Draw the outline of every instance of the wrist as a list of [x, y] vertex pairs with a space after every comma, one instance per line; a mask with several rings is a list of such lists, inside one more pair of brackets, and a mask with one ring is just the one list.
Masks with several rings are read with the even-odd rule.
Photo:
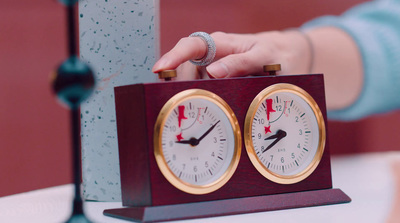
[[290, 67], [291, 67], [290, 72], [292, 74], [308, 74], [313, 72], [315, 56], [314, 45], [311, 38], [308, 35], [308, 34], [297, 29], [290, 29], [282, 32], [286, 36], [285, 40], [287, 43], [288, 48], [287, 51], [289, 51], [291, 56], [289, 63]]

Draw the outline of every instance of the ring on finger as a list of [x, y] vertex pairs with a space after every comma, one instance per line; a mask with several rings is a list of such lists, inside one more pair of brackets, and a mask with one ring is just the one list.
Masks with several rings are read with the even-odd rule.
[[216, 47], [215, 43], [213, 39], [208, 33], [202, 32], [195, 32], [188, 36], [191, 37], [199, 37], [206, 43], [207, 47], [207, 51], [205, 55], [201, 59], [191, 60], [189, 61], [193, 64], [197, 66], [206, 66], [210, 64], [214, 60], [216, 53]]

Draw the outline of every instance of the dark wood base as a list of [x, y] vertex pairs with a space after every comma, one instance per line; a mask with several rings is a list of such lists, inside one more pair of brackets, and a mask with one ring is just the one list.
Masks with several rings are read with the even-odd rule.
[[280, 194], [240, 198], [192, 203], [160, 206], [138, 207], [129, 207], [125, 208], [104, 210], [103, 214], [107, 216], [119, 218], [130, 221], [147, 222], [153, 222], [177, 220], [200, 218], [239, 214], [297, 208], [346, 203], [350, 202], [352, 199], [339, 189], [326, 189], [319, 190]]

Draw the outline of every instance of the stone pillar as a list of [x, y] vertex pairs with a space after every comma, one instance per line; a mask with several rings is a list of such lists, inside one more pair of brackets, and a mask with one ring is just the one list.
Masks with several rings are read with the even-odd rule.
[[159, 31], [158, 27], [159, 11], [159, 0], [126, 0], [122, 1], [112, 0], [79, 0], [79, 21], [80, 57], [91, 66], [96, 76], [96, 89], [92, 97], [82, 104], [81, 113], [82, 161], [84, 198], [89, 200], [104, 201], [121, 201], [119, 165], [114, 96], [114, 86], [128, 85], [136, 83], [153, 82], [157, 81], [157, 76], [150, 71], [158, 56], [159, 44]]

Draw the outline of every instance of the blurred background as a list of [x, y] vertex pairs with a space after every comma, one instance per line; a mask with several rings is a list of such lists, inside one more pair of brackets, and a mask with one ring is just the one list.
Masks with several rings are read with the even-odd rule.
[[[67, 56], [65, 28], [65, 8], [55, 0], [3, 0], [0, 9], [0, 196], [8, 195], [72, 182], [70, 159], [69, 125], [68, 121], [69, 111], [57, 103], [50, 87], [50, 74]], [[301, 0], [274, 1], [270, 0], [206, 0], [198, 1], [176, 0], [160, 0], [160, 31], [161, 53], [165, 53], [174, 46], [179, 39], [196, 31], [212, 32], [217, 31], [240, 33], [251, 33], [269, 30], [277, 30], [296, 27], [313, 18], [324, 14], [338, 15], [363, 0]], [[397, 130], [400, 123], [400, 111], [353, 122], [346, 123], [329, 121], [328, 126], [329, 142], [332, 155], [399, 150], [400, 138]]]

